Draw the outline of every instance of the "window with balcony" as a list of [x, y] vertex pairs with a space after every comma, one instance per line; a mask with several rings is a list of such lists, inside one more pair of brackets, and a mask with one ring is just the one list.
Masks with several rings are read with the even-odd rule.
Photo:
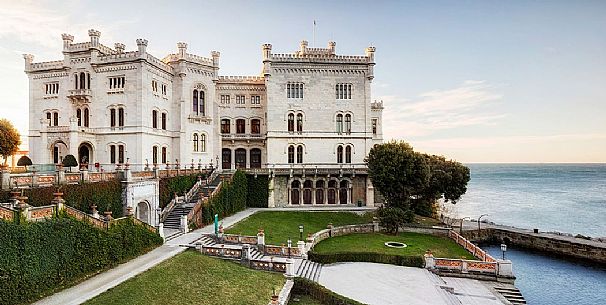
[[230, 95], [221, 95], [221, 104], [227, 105], [230, 104]]
[[245, 126], [246, 122], [245, 119], [237, 119], [236, 122], [236, 133], [239, 134], [245, 134]]
[[236, 104], [242, 105], [245, 104], [245, 96], [243, 95], [236, 95]]
[[90, 89], [90, 79], [91, 81], [90, 73], [86, 72], [81, 72], [79, 73], [75, 73], [74, 76], [74, 89]]
[[251, 96], [251, 104], [254, 105], [260, 105], [261, 103], [261, 97], [258, 95], [255, 95]]
[[260, 120], [258, 119], [252, 119], [251, 122], [251, 134], [260, 134]]
[[299, 82], [288, 82], [287, 85], [287, 98], [298, 99], [302, 99], [303, 97], [303, 92], [304, 84]]
[[224, 134], [229, 134], [230, 132], [230, 124], [231, 124], [229, 119], [221, 119], [221, 133]]
[[352, 95], [352, 84], [346, 84], [342, 83], [340, 84], [336, 84], [335, 88], [336, 94], [336, 99], [344, 100], [348, 100], [351, 99]]

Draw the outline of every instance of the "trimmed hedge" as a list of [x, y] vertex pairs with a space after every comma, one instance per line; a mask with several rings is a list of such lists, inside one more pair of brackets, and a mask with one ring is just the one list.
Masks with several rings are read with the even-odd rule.
[[159, 182], [160, 205], [163, 209], [173, 199], [175, 193], [181, 195], [188, 192], [194, 185], [197, 181], [199, 175], [205, 180], [205, 174], [201, 173], [202, 174], [195, 174], [184, 176], [169, 177], [165, 178], [161, 178]]
[[107, 230], [97, 229], [90, 224], [64, 216], [39, 222], [17, 224], [0, 221], [0, 287], [4, 290], [0, 294], [0, 304], [18, 304], [31, 302], [51, 293], [72, 285], [92, 274], [140, 255], [162, 244], [162, 238], [129, 219], [120, 220]]
[[[50, 205], [53, 198], [53, 193], [59, 191], [64, 193], [64, 197], [66, 204], [77, 209], [88, 213], [92, 212], [90, 207], [94, 204], [97, 205], [97, 210], [102, 212], [111, 210], [113, 218], [118, 218], [123, 216], [122, 194], [123, 189], [121, 182], [115, 180], [109, 181], [79, 184], [24, 189], [23, 194], [28, 197], [28, 204], [35, 206], [41, 206]], [[10, 191], [2, 191], [0, 194], [0, 202], [8, 202], [10, 198]]]
[[247, 207], [253, 207], [264, 208], [268, 207], [269, 187], [269, 181], [268, 176], [264, 175], [257, 175], [257, 178], [253, 175], [247, 175], [248, 184]]
[[308, 295], [319, 302], [326, 305], [365, 305], [365, 304], [348, 298], [344, 296], [338, 294], [330, 290], [319, 284], [309, 280], [305, 278], [297, 277], [294, 280], [294, 284], [292, 290], [294, 294], [304, 295]]
[[243, 210], [246, 209], [248, 187], [247, 186], [248, 181], [244, 172], [238, 170], [234, 175], [232, 181], [228, 182], [224, 182], [219, 192], [207, 202], [207, 204], [201, 207], [200, 212], [195, 216], [200, 218], [195, 222], [201, 226], [210, 224], [214, 222], [214, 215], [217, 214], [222, 218]]
[[385, 254], [361, 252], [340, 252], [327, 254], [323, 254], [312, 251], [308, 252], [308, 258], [311, 260], [319, 263], [328, 264], [339, 262], [364, 262], [379, 263], [422, 268], [424, 265], [424, 258], [420, 256], [405, 256]]

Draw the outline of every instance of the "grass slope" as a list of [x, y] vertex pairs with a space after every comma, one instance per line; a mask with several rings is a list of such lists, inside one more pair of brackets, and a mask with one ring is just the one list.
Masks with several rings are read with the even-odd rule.
[[[378, 233], [370, 233], [366, 234], [354, 234], [330, 238], [319, 243], [314, 247], [314, 251], [318, 253], [327, 254], [339, 252], [359, 252], [378, 253], [407, 256], [422, 256], [426, 250], [431, 249], [435, 257], [450, 258], [459, 258], [474, 259], [471, 254], [451, 240], [446, 237], [440, 237], [431, 235], [415, 233], [401, 233], [396, 236]], [[407, 247], [402, 249], [385, 247], [384, 242], [393, 241], [405, 243]]]
[[304, 227], [303, 239], [309, 233], [314, 233], [327, 228], [328, 223], [333, 223], [334, 226], [339, 226], [351, 224], [368, 223], [372, 222], [372, 215], [368, 213], [363, 215], [359, 215], [351, 212], [316, 212], [294, 211], [268, 211], [264, 212], [259, 212], [254, 214], [226, 230], [226, 233], [248, 235], [256, 235], [259, 228], [263, 228], [265, 231], [266, 244], [278, 245], [285, 244], [290, 237], [294, 245], [299, 238], [299, 231], [298, 227], [301, 223]]
[[104, 293], [85, 303], [89, 305], [116, 304], [127, 305], [131, 304], [162, 305], [184, 305], [188, 304], [205, 305], [265, 305], [269, 302], [274, 286], [277, 292], [282, 288], [285, 281], [283, 274], [274, 273], [252, 270], [232, 262], [206, 256], [194, 251], [186, 251], [164, 262]]

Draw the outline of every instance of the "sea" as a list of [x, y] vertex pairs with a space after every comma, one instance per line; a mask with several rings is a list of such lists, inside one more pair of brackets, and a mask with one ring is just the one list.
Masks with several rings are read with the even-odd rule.
[[[474, 219], [483, 214], [489, 214], [482, 218], [495, 223], [517, 227], [595, 237], [606, 237], [606, 164], [467, 164], [471, 171], [471, 179], [468, 185], [468, 191], [456, 205], [445, 205], [452, 215]], [[506, 258], [512, 260], [514, 273], [517, 277], [516, 284], [530, 305], [549, 305], [570, 304], [583, 305], [606, 304], [606, 267], [584, 262], [509, 247], [505, 254]], [[498, 245], [483, 247], [496, 257], [501, 257], [502, 253]]]

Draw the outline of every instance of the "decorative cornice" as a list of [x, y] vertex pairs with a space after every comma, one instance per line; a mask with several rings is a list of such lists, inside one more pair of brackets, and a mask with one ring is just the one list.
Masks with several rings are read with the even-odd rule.
[[66, 72], [57, 72], [55, 73], [50, 73], [40, 74], [34, 75], [33, 79], [37, 79], [52, 78], [62, 77], [66, 77], [70, 74]]
[[96, 73], [112, 72], [126, 70], [135, 70], [137, 69], [137, 65], [133, 64], [129, 65], [125, 65], [109, 66], [93, 68]]

